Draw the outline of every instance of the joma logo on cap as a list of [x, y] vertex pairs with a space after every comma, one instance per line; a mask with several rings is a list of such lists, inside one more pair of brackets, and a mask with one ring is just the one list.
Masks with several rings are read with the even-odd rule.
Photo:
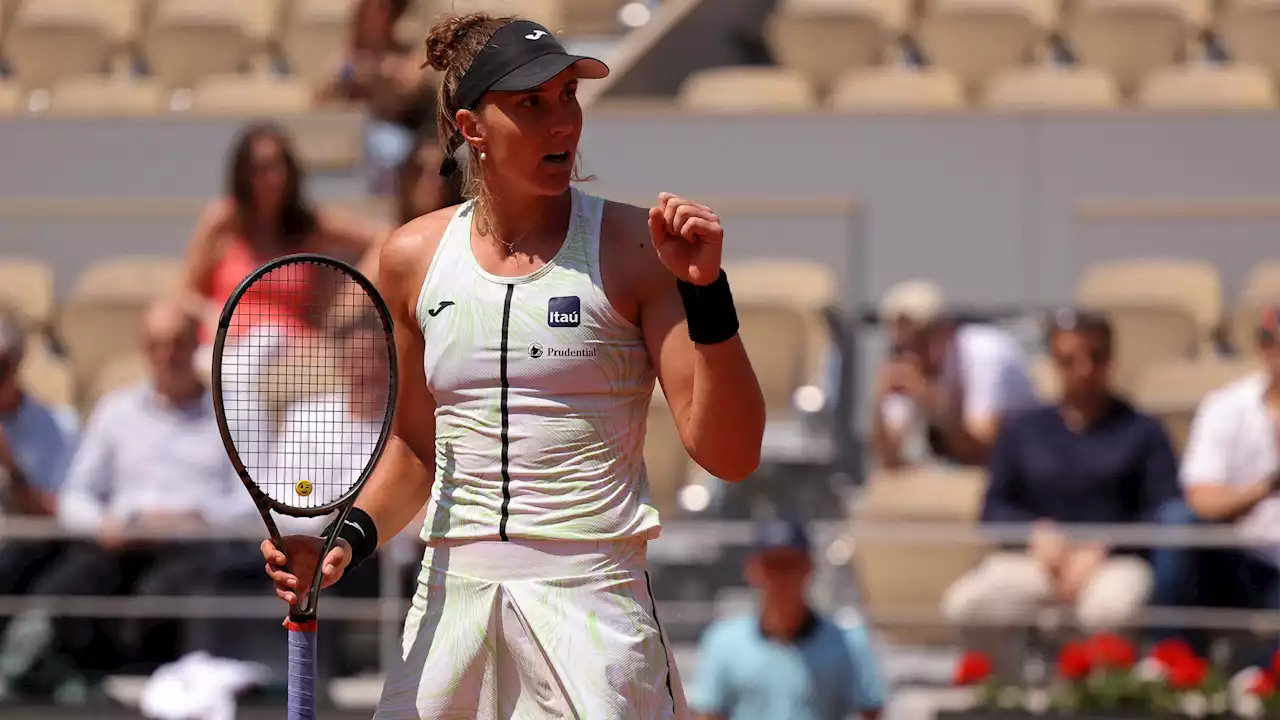
[[552, 327], [579, 327], [581, 317], [580, 306], [580, 298], [576, 296], [567, 296], [565, 297], [554, 297], [549, 300], [548, 307], [548, 325]]
[[533, 41], [539, 40], [540, 39], [548, 34], [546, 31], [539, 29], [525, 36], [526, 39]]

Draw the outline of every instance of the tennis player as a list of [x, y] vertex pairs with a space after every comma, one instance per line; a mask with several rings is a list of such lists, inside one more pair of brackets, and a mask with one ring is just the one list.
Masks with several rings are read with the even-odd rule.
[[[603, 78], [610, 70], [599, 60], [568, 54], [547, 28], [529, 21], [475, 14], [439, 19], [426, 39], [429, 64], [442, 72], [440, 122], [447, 157], [442, 173], [465, 169], [469, 202], [417, 218], [396, 231], [381, 251], [378, 284], [394, 317], [401, 372], [394, 437], [324, 564], [324, 583], [331, 584], [404, 527], [429, 500], [422, 536], [428, 547], [404, 631], [400, 661], [388, 671], [376, 719], [465, 718], [598, 718], [628, 720], [689, 717], [681, 684], [656, 613], [646, 565], [646, 543], [660, 532], [658, 513], [649, 500], [643, 457], [645, 422], [655, 379], [661, 382], [687, 451], [705, 470], [730, 482], [744, 479], [758, 466], [765, 416], [762, 393], [742, 343], [728, 279], [721, 268], [723, 228], [710, 208], [667, 193], [649, 210], [605, 201], [571, 186], [584, 115], [575, 95], [580, 81]], [[278, 594], [289, 603], [315, 567], [320, 541], [294, 535], [279, 553], [268, 541], [262, 548]], [[464, 142], [470, 148], [464, 169], [449, 160]]]

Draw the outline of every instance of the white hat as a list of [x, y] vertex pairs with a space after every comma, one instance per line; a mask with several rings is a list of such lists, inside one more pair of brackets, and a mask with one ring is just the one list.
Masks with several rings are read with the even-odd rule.
[[905, 281], [892, 286], [883, 296], [879, 309], [879, 316], [882, 322], [891, 322], [899, 320], [909, 320], [920, 325], [927, 325], [941, 318], [945, 310], [945, 300], [941, 288], [934, 282], [919, 279]]

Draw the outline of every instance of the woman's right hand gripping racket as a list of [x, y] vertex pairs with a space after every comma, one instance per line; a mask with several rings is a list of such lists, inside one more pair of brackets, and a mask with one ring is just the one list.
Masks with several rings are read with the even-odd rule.
[[331, 527], [341, 527], [383, 451], [390, 433], [397, 387], [396, 357], [391, 317], [385, 303], [370, 281], [348, 264], [320, 255], [298, 254], [271, 261], [250, 274], [230, 296], [220, 316], [213, 353], [212, 381], [217, 419], [227, 454], [258, 508], [274, 544], [288, 560], [285, 570], [298, 578], [289, 617], [288, 720], [315, 720], [316, 607], [326, 558], [335, 545], [336, 531], [323, 538], [289, 537], [297, 558], [292, 559], [271, 512], [295, 518], [315, 518], [337, 513]]

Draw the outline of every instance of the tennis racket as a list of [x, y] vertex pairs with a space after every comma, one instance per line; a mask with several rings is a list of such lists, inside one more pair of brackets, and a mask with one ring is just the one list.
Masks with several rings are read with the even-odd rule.
[[[293, 518], [316, 518], [337, 512], [336, 527], [344, 521], [384, 449], [390, 433], [396, 394], [397, 370], [392, 321], [384, 300], [366, 277], [346, 263], [320, 255], [295, 254], [269, 262], [246, 277], [228, 299], [220, 315], [213, 352], [212, 383], [218, 425], [228, 457], [256, 504], [274, 544], [284, 552], [282, 537], [271, 511]], [[308, 591], [298, 592], [288, 618], [288, 720], [315, 720], [316, 607], [322, 579], [323, 560], [335, 544], [336, 532], [325, 540]]]

